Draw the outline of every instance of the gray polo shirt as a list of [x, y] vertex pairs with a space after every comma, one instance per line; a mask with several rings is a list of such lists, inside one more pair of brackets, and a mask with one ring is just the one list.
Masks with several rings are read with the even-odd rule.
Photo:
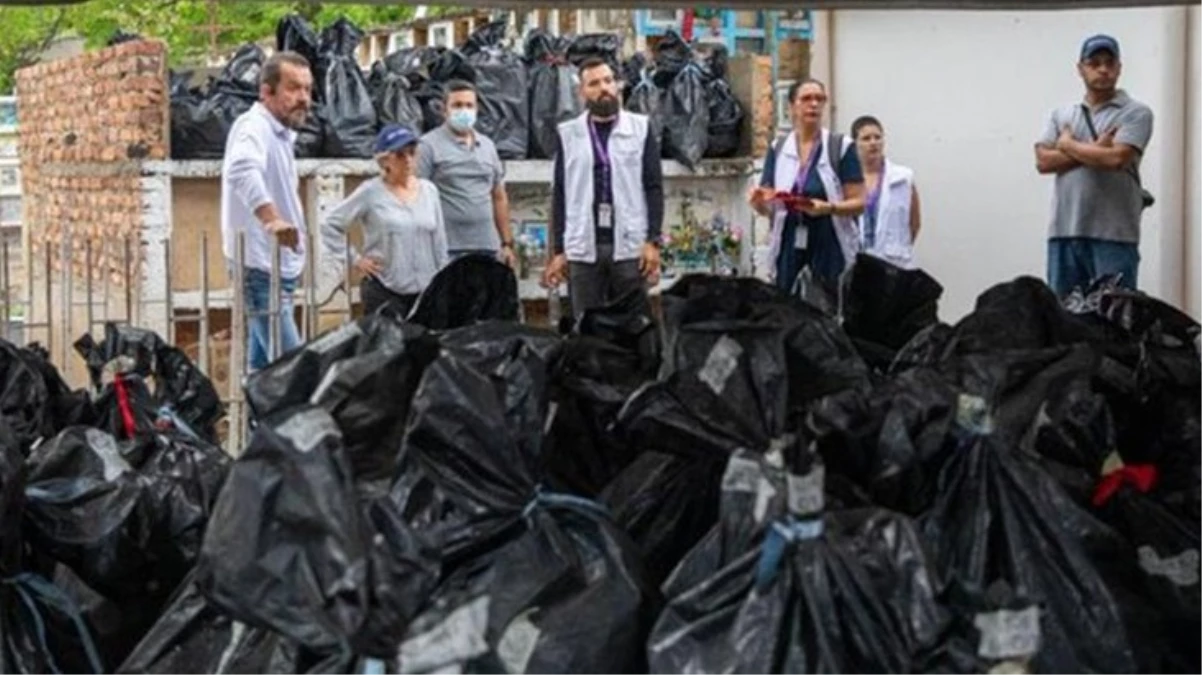
[[[1139, 244], [1142, 208], [1141, 190], [1130, 170], [1110, 171], [1082, 166], [1056, 176], [1049, 238], [1076, 237]], [[1090, 113], [1099, 136], [1117, 125], [1114, 143], [1134, 146], [1139, 152], [1134, 162], [1136, 170], [1153, 131], [1153, 114], [1148, 106], [1133, 99], [1120, 89], [1115, 98]], [[1038, 144], [1055, 144], [1062, 126], [1069, 125], [1076, 140], [1086, 142], [1093, 140], [1080, 102], [1053, 110]]]
[[492, 196], [493, 188], [503, 184], [504, 166], [492, 141], [477, 132], [474, 143], [463, 142], [444, 125], [425, 134], [421, 141], [418, 159], [418, 176], [432, 181], [439, 189], [450, 251], [480, 250], [499, 251], [501, 241], [496, 229]]

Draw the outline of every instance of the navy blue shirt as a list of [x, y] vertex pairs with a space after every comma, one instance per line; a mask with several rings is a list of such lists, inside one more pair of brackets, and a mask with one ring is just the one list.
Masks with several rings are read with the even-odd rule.
[[[837, 279], [846, 265], [831, 216], [811, 216], [799, 212], [788, 214], [785, 219], [777, 277], [778, 284], [790, 290], [797, 274], [803, 265], [808, 264], [818, 276], [831, 280]], [[864, 183], [863, 170], [855, 148], [851, 145], [841, 158], [836, 172], [842, 185]], [[809, 172], [801, 194], [811, 199], [829, 201], [825, 187], [816, 168]], [[776, 189], [775, 183], [776, 163], [775, 147], [770, 147], [765, 158], [760, 185]], [[798, 260], [796, 247], [797, 227], [802, 224], [806, 225], [808, 232], [807, 246], [803, 259]], [[820, 146], [816, 152], [823, 153], [826, 149]], [[790, 186], [790, 192], [796, 193], [795, 186]]]

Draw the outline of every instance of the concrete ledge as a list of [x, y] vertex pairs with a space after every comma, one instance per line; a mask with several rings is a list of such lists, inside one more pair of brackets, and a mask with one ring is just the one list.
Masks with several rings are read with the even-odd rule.
[[[694, 172], [673, 160], [663, 160], [664, 177], [671, 179], [737, 178], [750, 175], [755, 170], [753, 158], [703, 160]], [[142, 162], [143, 175], [160, 175], [180, 179], [198, 179], [215, 178], [221, 175], [222, 160], [157, 160]], [[302, 177], [329, 176], [373, 176], [379, 172], [374, 159], [306, 159], [297, 161], [298, 174]], [[553, 164], [550, 160], [518, 160], [506, 162], [506, 182], [515, 184], [528, 183], [551, 183]]]

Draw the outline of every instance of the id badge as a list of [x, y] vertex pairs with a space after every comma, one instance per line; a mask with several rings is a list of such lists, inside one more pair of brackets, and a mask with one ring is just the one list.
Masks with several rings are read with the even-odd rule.
[[602, 229], [612, 229], [613, 225], [613, 209], [611, 204], [603, 204], [598, 205], [598, 227]]

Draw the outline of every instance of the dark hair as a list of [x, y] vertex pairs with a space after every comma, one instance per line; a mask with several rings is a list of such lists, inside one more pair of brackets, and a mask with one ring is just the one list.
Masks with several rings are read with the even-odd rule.
[[806, 78], [795, 82], [791, 85], [788, 91], [788, 101], [791, 103], [795, 102], [798, 93], [802, 87], [808, 84], [814, 84], [820, 87], [825, 94], [826, 92], [826, 87], [823, 82], [815, 78]]
[[478, 92], [475, 85], [465, 80], [455, 79], [448, 82], [445, 86], [444, 99], [449, 98], [451, 94], [462, 92], [471, 92], [478, 97]]
[[287, 64], [308, 70], [312, 67], [310, 63], [303, 55], [293, 51], [282, 51], [274, 54], [265, 61], [261, 73], [261, 83], [268, 86], [273, 92], [279, 84], [282, 78], [282, 65]]
[[865, 128], [871, 126], [875, 126], [883, 132], [883, 126], [879, 120], [873, 116], [869, 115], [864, 115], [856, 119], [851, 126], [851, 135], [853, 139], [857, 139], [861, 131]]
[[578, 73], [582, 76], [588, 71], [603, 66], [610, 67], [612, 72], [613, 66], [605, 59], [594, 55], [583, 60], [578, 67]]

